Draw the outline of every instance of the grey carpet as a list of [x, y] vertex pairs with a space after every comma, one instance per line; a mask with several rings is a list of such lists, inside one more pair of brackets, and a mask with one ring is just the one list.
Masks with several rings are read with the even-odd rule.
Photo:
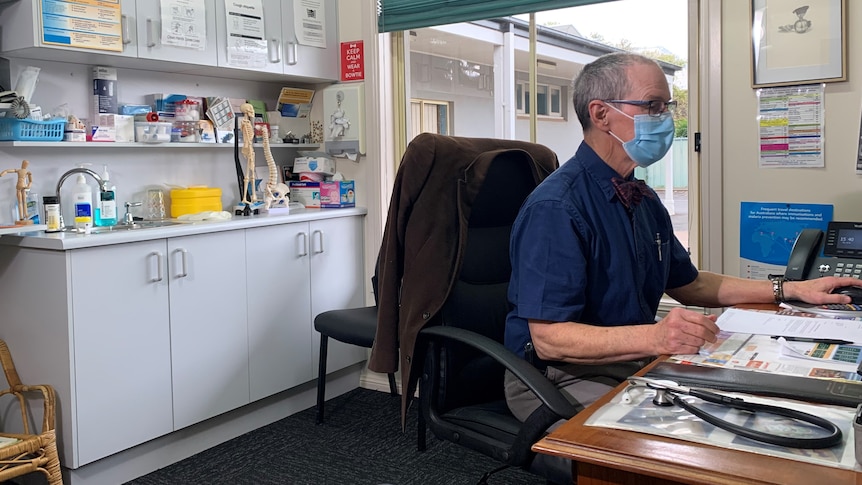
[[[426, 451], [418, 452], [416, 446], [416, 405], [412, 406], [408, 416], [407, 431], [402, 433], [399, 420], [400, 399], [387, 393], [358, 388], [326, 403], [326, 424], [315, 425], [316, 411], [313, 407], [272, 424], [258, 429], [172, 465], [129, 482], [128, 485], [225, 484], [357, 484], [432, 485], [475, 484], [484, 473], [498, 467], [500, 462], [452, 443], [438, 441], [429, 431]], [[517, 469], [506, 469], [491, 476], [488, 485], [544, 485], [543, 479]]]

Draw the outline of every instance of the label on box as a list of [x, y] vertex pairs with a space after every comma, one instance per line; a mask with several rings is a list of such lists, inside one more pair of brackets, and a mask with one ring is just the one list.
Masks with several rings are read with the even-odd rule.
[[336, 208], [355, 207], [355, 181], [340, 181], [322, 182], [319, 184], [320, 188], [320, 206], [323, 208]]
[[290, 200], [293, 202], [300, 202], [307, 208], [321, 208], [320, 193], [320, 182], [300, 182], [292, 181], [289, 183], [290, 191]]

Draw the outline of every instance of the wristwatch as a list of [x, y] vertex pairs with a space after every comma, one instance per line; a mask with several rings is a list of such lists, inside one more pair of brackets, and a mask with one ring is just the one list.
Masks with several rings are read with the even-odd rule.
[[782, 275], [775, 275], [769, 274], [768, 279], [772, 282], [773, 290], [773, 294], [775, 303], [780, 303], [784, 301], [784, 297], [783, 286], [786, 278]]

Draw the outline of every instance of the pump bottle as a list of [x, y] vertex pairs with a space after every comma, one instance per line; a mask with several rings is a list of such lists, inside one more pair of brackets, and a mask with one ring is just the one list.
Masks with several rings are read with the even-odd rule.
[[110, 176], [107, 167], [105, 163], [101, 177], [104, 181], [104, 185], [110, 189], [99, 192], [99, 202], [95, 211], [95, 225], [100, 226], [113, 226], [117, 224], [117, 211], [115, 186], [109, 186]]

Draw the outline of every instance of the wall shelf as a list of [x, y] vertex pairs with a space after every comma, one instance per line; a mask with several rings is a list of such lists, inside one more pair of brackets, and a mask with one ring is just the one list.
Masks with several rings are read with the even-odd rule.
[[[103, 142], [41, 142], [19, 141], [6, 141], [0, 143], [0, 147], [38, 147], [91, 148], [171, 148], [169, 149], [181, 148], [231, 149], [235, 145], [227, 143], [184, 143], [180, 142], [154, 143], [133, 142], [129, 143]], [[270, 149], [284, 149], [288, 148], [299, 149], [315, 149], [320, 147], [320, 144], [300, 144], [270, 143]], [[255, 143], [254, 147], [262, 147], [261, 143]]]

